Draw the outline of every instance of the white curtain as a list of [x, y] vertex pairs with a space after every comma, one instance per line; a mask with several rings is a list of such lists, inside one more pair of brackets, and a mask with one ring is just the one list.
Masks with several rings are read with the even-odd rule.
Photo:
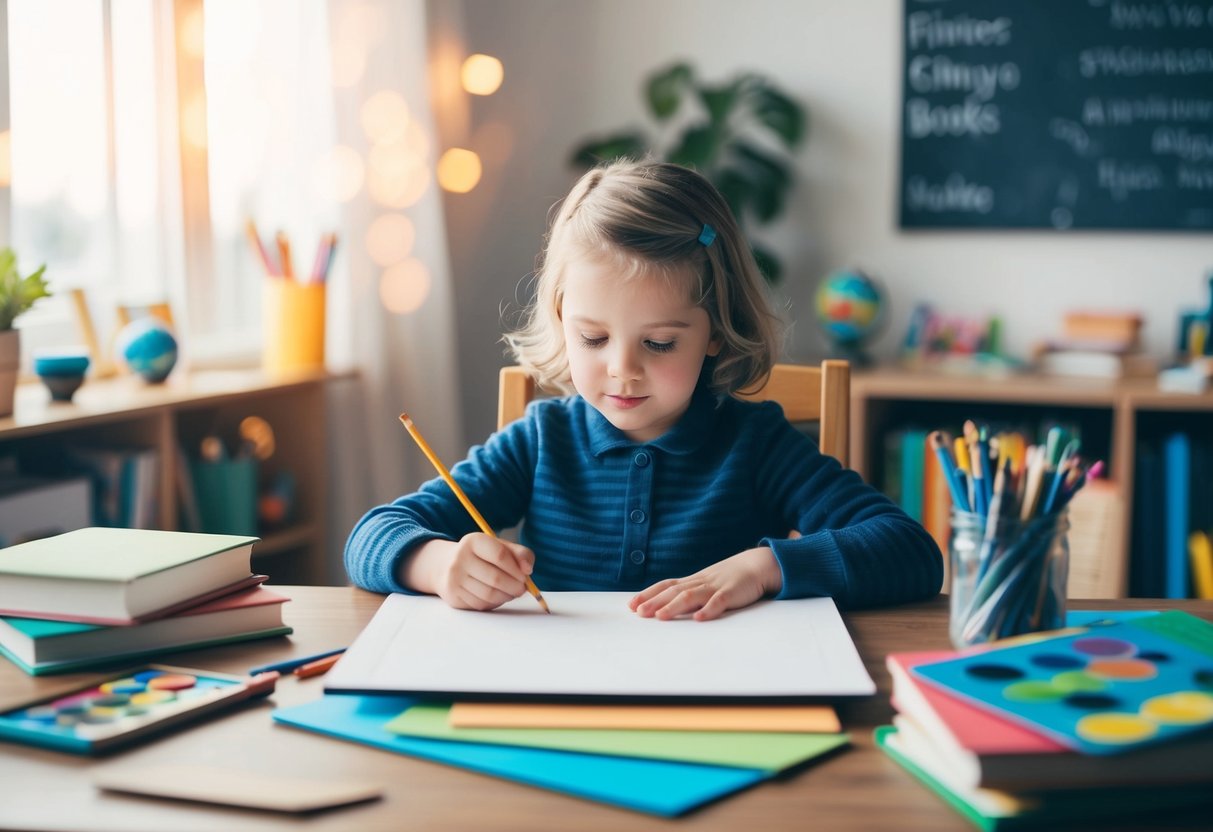
[[[354, 366], [360, 374], [356, 382], [333, 384], [329, 400], [328, 453], [330, 476], [329, 583], [346, 583], [340, 555], [352, 524], [368, 509], [414, 489], [435, 474], [396, 417], [407, 410], [436, 452], [451, 466], [465, 454], [457, 392], [456, 331], [440, 192], [432, 180], [419, 201], [403, 211], [417, 231], [412, 256], [422, 261], [430, 277], [429, 295], [417, 310], [404, 315], [387, 312], [378, 294], [382, 268], [370, 259], [364, 239], [373, 219], [388, 211], [373, 200], [365, 187], [344, 207], [340, 231], [344, 256], [329, 288], [328, 357], [333, 367]], [[372, 95], [385, 89], [399, 93], [407, 103], [410, 115], [430, 139], [429, 168], [438, 154], [430, 106], [426, 45], [425, 0], [329, 0], [331, 39], [348, 49], [352, 31], [361, 36], [365, 69], [356, 84], [334, 87], [338, 143], [354, 148], [366, 160], [369, 146], [360, 122], [361, 105]]]

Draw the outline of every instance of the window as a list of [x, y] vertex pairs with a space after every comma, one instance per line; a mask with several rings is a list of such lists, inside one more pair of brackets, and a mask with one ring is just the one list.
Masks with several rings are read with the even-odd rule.
[[253, 217], [266, 233], [284, 229], [293, 241], [296, 269], [307, 270], [321, 232], [334, 228], [338, 208], [331, 198], [317, 198], [315, 175], [335, 142], [324, 0], [174, 0], [7, 0], [9, 56], [6, 83], [10, 93], [12, 243], [26, 272], [45, 262], [54, 296], [19, 321], [29, 347], [79, 342], [66, 290], [83, 288], [104, 343], [112, 334], [116, 304], [171, 303], [184, 348], [196, 361], [226, 353], [254, 357], [259, 343], [261, 268], [250, 252], [244, 224]]

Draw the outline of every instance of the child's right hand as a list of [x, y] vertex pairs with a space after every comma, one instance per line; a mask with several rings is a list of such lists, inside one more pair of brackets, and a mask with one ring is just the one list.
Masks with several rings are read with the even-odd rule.
[[459, 609], [490, 610], [526, 593], [525, 577], [531, 573], [534, 563], [534, 554], [529, 548], [474, 531], [457, 542], [443, 540], [431, 540], [422, 545], [406, 560], [402, 572], [403, 583], [414, 590], [438, 595], [452, 607]]

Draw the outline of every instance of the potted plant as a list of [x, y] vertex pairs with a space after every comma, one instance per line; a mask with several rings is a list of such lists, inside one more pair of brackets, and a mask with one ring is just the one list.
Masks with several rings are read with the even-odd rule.
[[37, 300], [50, 295], [44, 278], [45, 264], [23, 278], [18, 270], [15, 251], [6, 246], [0, 253], [0, 416], [12, 414], [16, 382], [20, 365], [20, 341], [19, 332], [13, 328], [15, 319], [30, 308]]
[[[786, 156], [799, 145], [805, 132], [806, 110], [767, 79], [755, 73], [744, 73], [720, 86], [701, 82], [690, 65], [680, 62], [651, 74], [645, 86], [645, 97], [650, 115], [658, 122], [663, 134], [651, 139], [643, 130], [634, 129], [587, 141], [573, 151], [572, 164], [586, 169], [600, 162], [623, 157], [638, 158], [649, 155], [697, 169], [719, 189], [743, 227], [770, 223], [781, 215], [794, 178]], [[776, 255], [751, 241], [754, 255], [766, 278], [774, 284], [783, 270]], [[673, 117], [681, 111], [684, 117], [676, 124]]]

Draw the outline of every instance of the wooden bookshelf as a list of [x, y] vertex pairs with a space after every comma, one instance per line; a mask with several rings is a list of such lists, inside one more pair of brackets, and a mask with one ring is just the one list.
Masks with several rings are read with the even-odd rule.
[[[890, 368], [853, 371], [851, 385], [851, 464], [868, 482], [879, 485], [883, 476], [883, 446], [885, 434], [910, 424], [942, 428], [960, 424], [965, 419], [1036, 422], [1052, 417], [1081, 425], [1085, 457], [1106, 459], [1108, 475], [1124, 506], [1132, 509], [1136, 443], [1139, 439], [1179, 425], [1199, 436], [1213, 437], [1213, 393], [1189, 394], [1160, 392], [1153, 378], [1108, 380], [1020, 374], [1001, 376], [972, 376]], [[1105, 556], [1119, 559], [1123, 574], [1127, 576], [1132, 534], [1132, 510], [1120, 512], [1121, 529], [1110, 538], [1118, 542]], [[1120, 595], [1127, 593], [1127, 585], [1121, 585]]]
[[38, 382], [19, 385], [13, 415], [0, 419], [0, 455], [16, 455], [25, 463], [52, 460], [68, 445], [145, 447], [159, 451], [159, 482], [156, 525], [164, 529], [180, 528], [178, 447], [193, 457], [203, 436], [218, 435], [232, 443], [242, 418], [252, 415], [263, 417], [274, 429], [276, 449], [269, 459], [259, 463], [259, 479], [264, 483], [279, 471], [290, 471], [296, 482], [294, 522], [283, 528], [267, 530], [254, 550], [253, 569], [265, 571], [274, 583], [322, 583], [324, 576], [328, 474], [326, 467], [326, 383], [348, 375], [320, 371], [272, 377], [257, 369], [174, 373], [164, 384], [150, 385], [133, 376], [87, 381], [69, 403], [51, 402], [46, 388]]

